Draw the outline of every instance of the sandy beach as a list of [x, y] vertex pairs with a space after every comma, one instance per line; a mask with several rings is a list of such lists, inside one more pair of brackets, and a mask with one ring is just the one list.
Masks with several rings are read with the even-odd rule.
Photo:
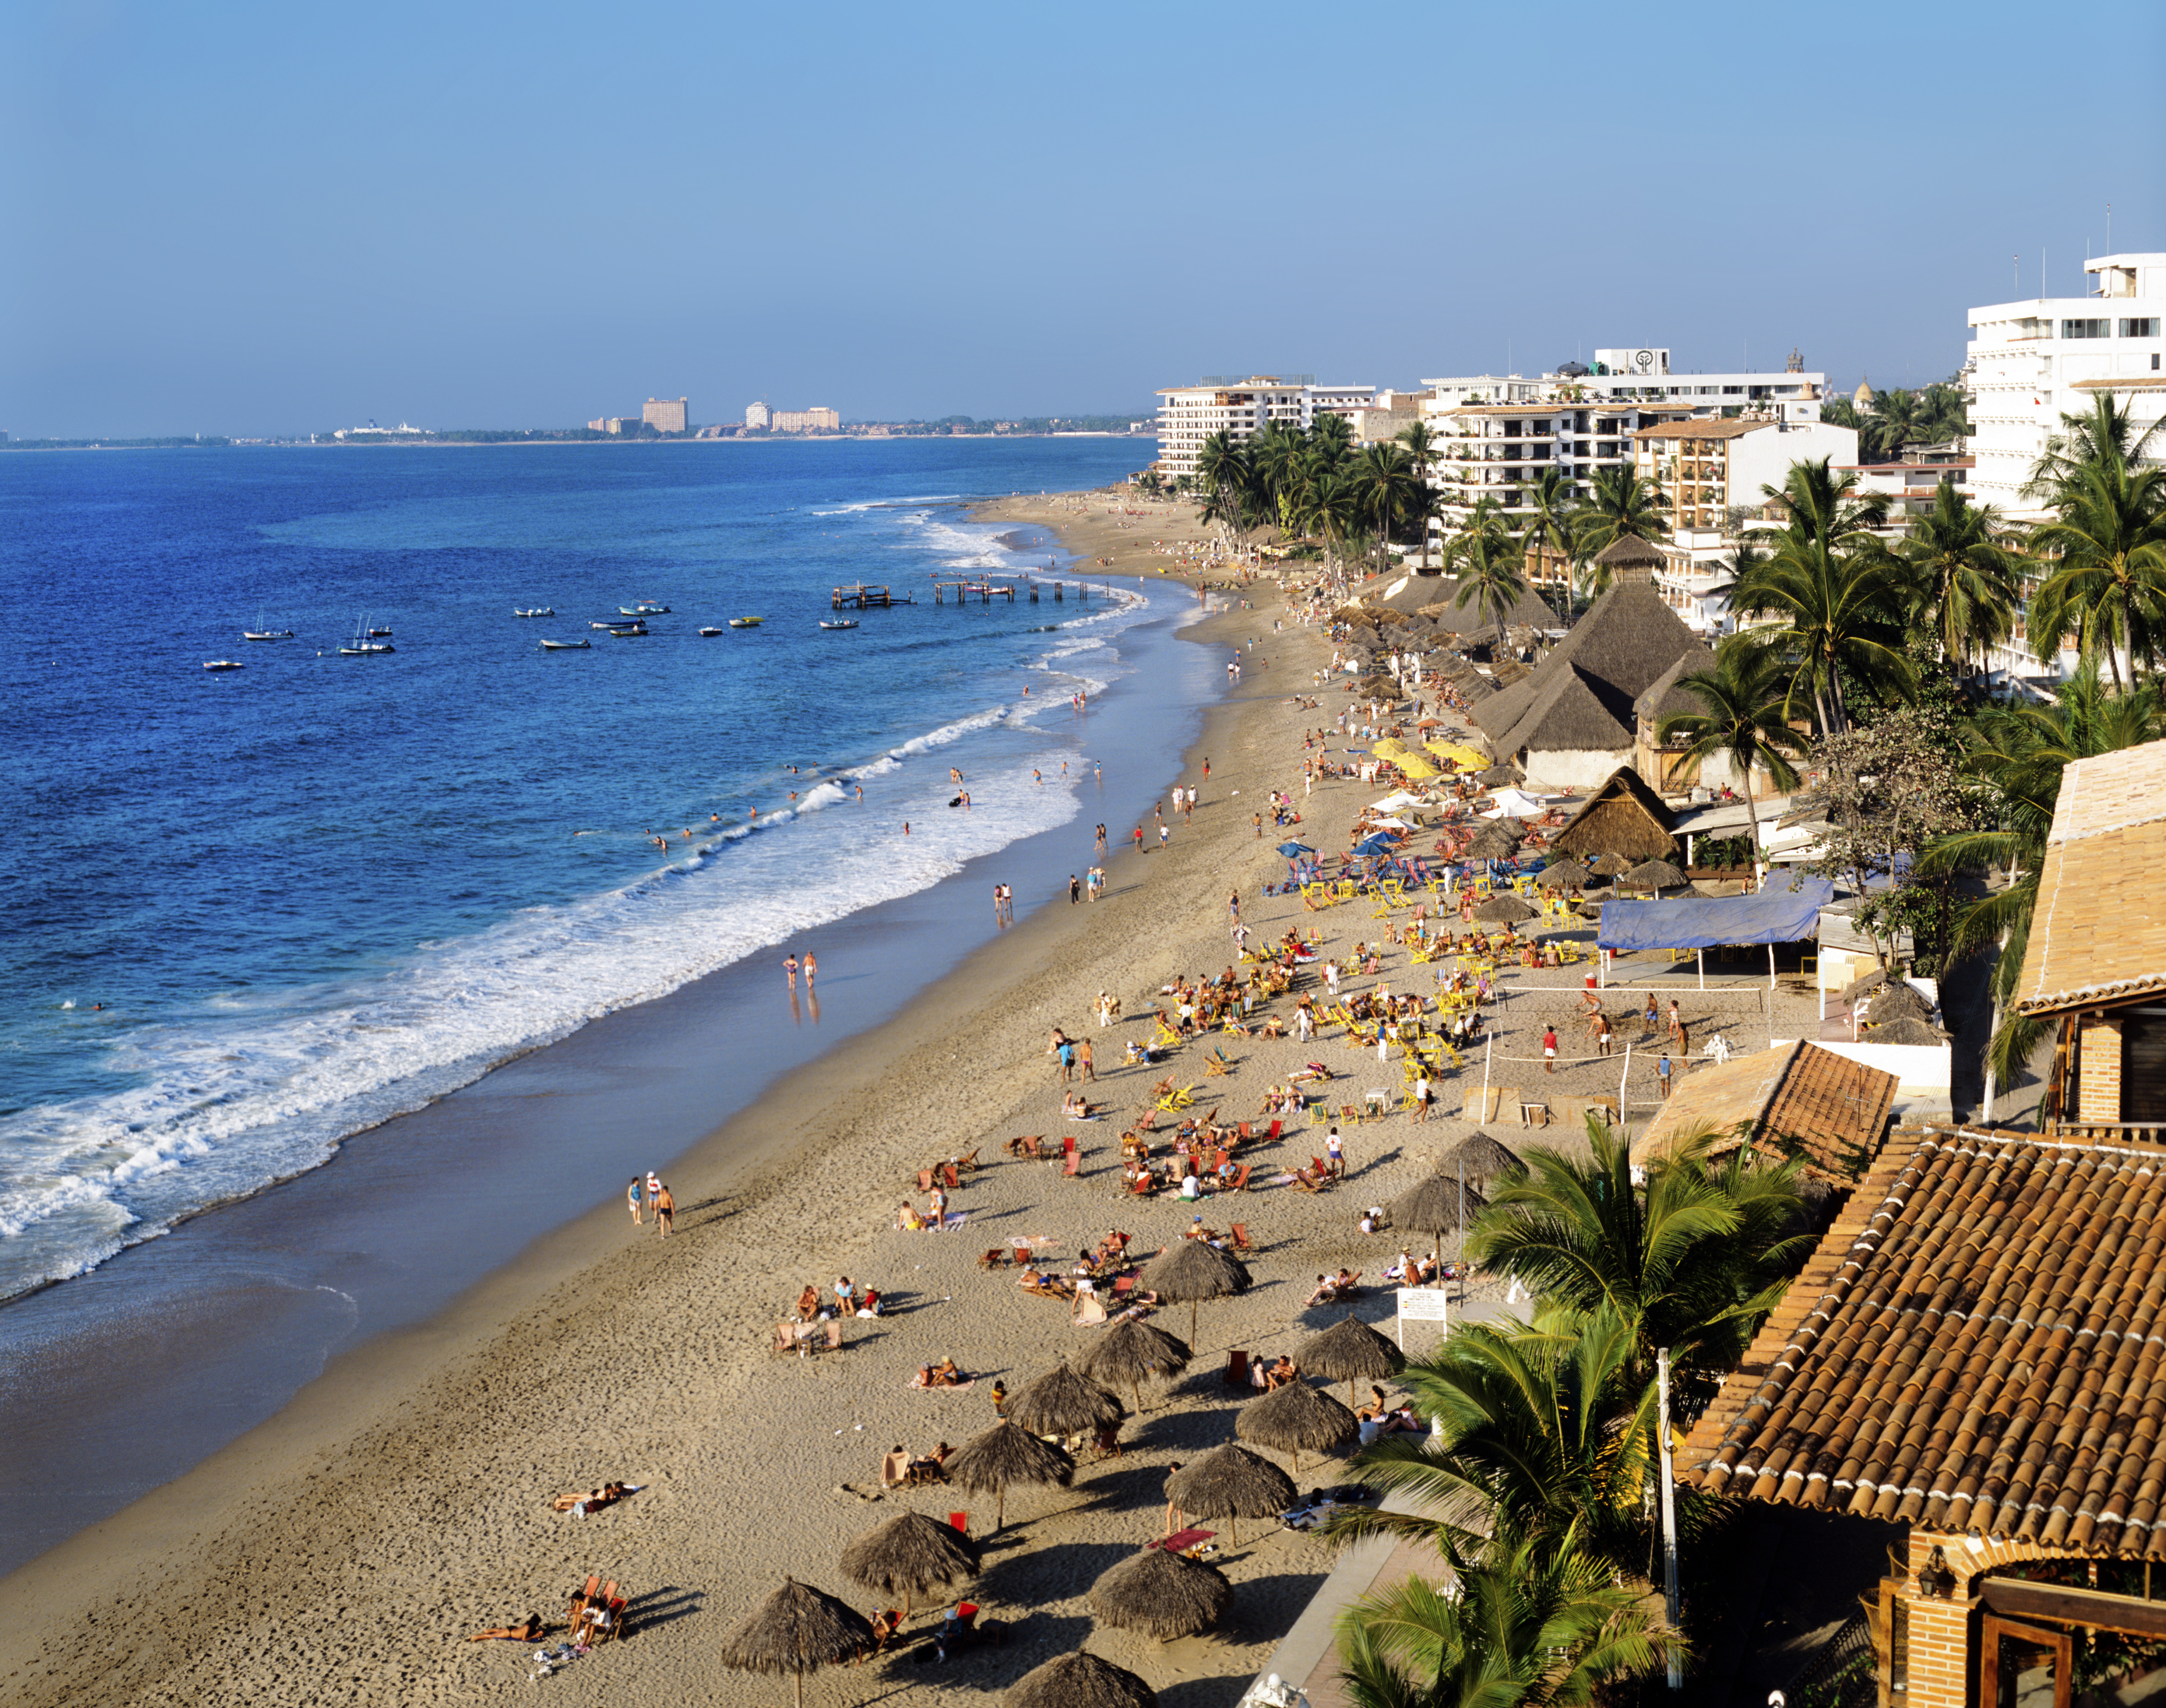
[[[546, 1239], [420, 1329], [378, 1338], [339, 1362], [281, 1414], [186, 1476], [45, 1556], [8, 1581], [40, 1610], [0, 1638], [0, 1693], [13, 1704], [466, 1702], [528, 1688], [532, 1645], [466, 1642], [465, 1633], [535, 1613], [554, 1621], [589, 1573], [621, 1583], [630, 1632], [543, 1682], [573, 1701], [785, 1703], [789, 1683], [726, 1672], [715, 1658], [721, 1638], [789, 1573], [873, 1610], [835, 1563], [848, 1541], [899, 1510], [970, 1511], [974, 1534], [991, 1529], [991, 1503], [939, 1487], [879, 1493], [881, 1454], [961, 1442], [992, 1422], [991, 1382], [1017, 1388], [1102, 1333], [978, 1263], [986, 1248], [1033, 1235], [1068, 1260], [1117, 1227], [1147, 1252], [1179, 1237], [1193, 1208], [1123, 1192], [1118, 1135], [1168, 1071], [1229, 1120], [1256, 1118], [1267, 1087], [1311, 1057], [1331, 1066], [1334, 1108], [1398, 1080], [1331, 1030], [1309, 1044], [1223, 1039], [1234, 1072], [1207, 1080], [1199, 1041], [1156, 1067], [1119, 1065], [1165, 982], [1229, 965], [1228, 891], [1259, 945], [1313, 926], [1339, 955], [1383, 928], [1366, 903], [1313, 914], [1261, 887], [1284, 876], [1263, 793], [1290, 788], [1304, 810], [1302, 839], [1334, 853], [1372, 789], [1334, 781], [1301, 802], [1302, 732], [1330, 718], [1292, 703], [1329, 654], [1260, 582], [1186, 632], [1243, 665], [1178, 780], [1202, 791], [1163, 850], [1128, 852], [1133, 826], [1112, 823], [1103, 901], [1043, 907], [929, 989], [906, 1013], [759, 1101], [667, 1170], [679, 1216], [666, 1241], [610, 1200]], [[1094, 1579], [1162, 1531], [1167, 1467], [1230, 1438], [1240, 1393], [1220, 1380], [1229, 1347], [1283, 1352], [1339, 1313], [1302, 1306], [1318, 1271], [1346, 1266], [1378, 1283], [1402, 1239], [1357, 1231], [1361, 1210], [1411, 1187], [1469, 1127], [1398, 1113], [1347, 1129], [1348, 1181], [1318, 1195], [1262, 1183], [1323, 1150], [1320, 1110], [1259, 1157], [1253, 1191], [1201, 1206], [1214, 1227], [1243, 1220], [1258, 1248], [1249, 1293], [1202, 1309], [1192, 1372], [1125, 1425], [1120, 1457], [1083, 1461], [1071, 1489], [1016, 1489], [970, 1596], [1005, 1626], [1006, 1641], [932, 1666], [911, 1652], [809, 1677], [808, 1703], [974, 1703], [1079, 1642], [1147, 1677], [1174, 1708], [1232, 1704], [1329, 1568], [1327, 1544], [1259, 1525], [1218, 1556], [1236, 1592], [1218, 1632], [1167, 1644], [1095, 1627], [1084, 1598]], [[1000, 501], [980, 516], [1054, 528], [1090, 575], [1149, 574], [1173, 563], [1163, 542], [1199, 537], [1189, 510], [1091, 494]], [[1588, 1060], [1572, 979], [1550, 974], [1550, 990], [1516, 993], [1494, 1015], [1498, 1082], [1540, 1081], [1539, 1034], [1556, 1022], [1568, 1059], [1545, 1092], [1614, 1093], [1619, 1063]], [[883, 1293], [886, 1314], [848, 1323], [843, 1349], [805, 1360], [773, 1352], [773, 1330], [803, 1288], [848, 1275]], [[927, 1164], [977, 1150], [985, 1165], [955, 1193], [956, 1232], [901, 1232], [895, 1213]], [[1052, 1027], [1093, 1041], [1106, 1119], [1067, 1124], [1045, 1041]], [[1679, 988], [1694, 1026], [1767, 1027], [1761, 990]], [[1002, 1151], [1013, 1134], [1070, 1133], [1086, 1152], [1080, 1177]], [[641, 1486], [635, 1497], [586, 1519], [550, 1510], [549, 1497], [614, 1478]], [[977, 1380], [956, 1392], [912, 1389], [912, 1372], [947, 1356]], [[1091, 1012], [1101, 990], [1120, 999], [1127, 1021], [1101, 1029]], [[1387, 950], [1382, 976], [1406, 989], [1404, 952]], [[1376, 1290], [1360, 1314], [1387, 1318], [1391, 1293]], [[1466, 1087], [1447, 1079], [1440, 1107], [1456, 1112]], [[1158, 1319], [1185, 1335], [1186, 1307]], [[1337, 1479], [1311, 1465], [1302, 1487]]]

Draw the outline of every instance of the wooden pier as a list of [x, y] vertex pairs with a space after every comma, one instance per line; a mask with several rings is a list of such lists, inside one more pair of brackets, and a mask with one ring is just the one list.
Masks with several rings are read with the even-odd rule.
[[936, 605], [943, 604], [951, 591], [959, 606], [965, 603], [970, 595], [976, 595], [983, 604], [989, 604], [995, 598], [1004, 598], [1012, 602], [1017, 590], [1012, 583], [1004, 584], [985, 580], [970, 580], [943, 581], [936, 579], [933, 583]]
[[915, 603], [911, 595], [895, 595], [886, 585], [870, 585], [860, 583], [848, 587], [837, 587], [832, 592], [831, 608], [837, 611], [879, 609]]

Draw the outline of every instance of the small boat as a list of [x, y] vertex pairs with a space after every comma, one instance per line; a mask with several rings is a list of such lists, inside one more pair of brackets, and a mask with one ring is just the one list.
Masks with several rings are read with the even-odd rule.
[[541, 648], [547, 651], [565, 650], [591, 649], [591, 641], [584, 638], [576, 641], [567, 641], [544, 639], [540, 642]]
[[620, 613], [628, 617], [642, 617], [653, 615], [670, 614], [672, 609], [665, 604], [647, 600], [642, 600], [630, 607], [619, 606]]
[[341, 656], [373, 656], [389, 655], [395, 653], [395, 648], [390, 643], [362, 637], [341, 646], [338, 648]]
[[514, 615], [519, 618], [540, 618], [554, 616], [555, 613], [553, 607], [536, 607], [537, 608], [515, 609]]
[[293, 637], [293, 632], [289, 629], [277, 632], [245, 629], [240, 635], [244, 640], [252, 642], [268, 642]]
[[372, 627], [367, 630], [367, 638], [374, 639], [387, 639], [392, 637], [393, 631], [390, 627]]
[[823, 630], [836, 631], [857, 629], [859, 626], [858, 621], [854, 619], [821, 620], [819, 626]]
[[238, 671], [245, 667], [241, 662], [226, 659], [204, 661], [203, 667], [207, 671], [214, 672]]
[[757, 616], [730, 618], [727, 622], [729, 627], [738, 629], [750, 628], [758, 627], [763, 619]]
[[650, 632], [644, 622], [640, 621], [630, 621], [609, 624], [600, 625], [605, 632], [618, 637], [628, 637], [648, 635]]
[[718, 637], [724, 632], [720, 627], [705, 626], [700, 627], [697, 632], [700, 636], [705, 637]]

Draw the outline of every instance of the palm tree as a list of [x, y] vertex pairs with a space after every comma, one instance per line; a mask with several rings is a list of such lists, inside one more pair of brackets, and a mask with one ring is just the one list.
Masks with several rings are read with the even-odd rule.
[[1463, 530], [1445, 543], [1443, 566], [1456, 571], [1461, 582], [1453, 603], [1458, 609], [1474, 604], [1494, 622], [1498, 648], [1504, 639], [1504, 617], [1525, 592], [1525, 584], [1519, 570], [1517, 544], [1500, 506], [1492, 496], [1485, 495], [1475, 504]]
[[1412, 457], [1404, 447], [1392, 442], [1365, 446], [1355, 458], [1354, 476], [1360, 494], [1361, 512], [1374, 522], [1381, 553], [1387, 546], [1394, 524], [1405, 519], [1415, 492], [1424, 484], [1415, 472]]
[[1988, 986], [1995, 1006], [1996, 1022], [1987, 1062], [2003, 1084], [2012, 1084], [2044, 1034], [2047, 1024], [2012, 1010], [2038, 892], [2039, 877], [2064, 769], [2074, 759], [2126, 749], [2166, 736], [2166, 691], [2156, 679], [2143, 679], [2125, 693], [2106, 695], [2095, 658], [2083, 664], [2051, 704], [1989, 707], [1973, 727], [1967, 768], [1993, 782], [2000, 801], [1998, 827], [1941, 838], [1926, 849], [1917, 865], [1920, 875], [1938, 876], [1964, 870], [2003, 869], [2013, 878], [2010, 886], [1970, 905], [1957, 919], [1951, 944], [1952, 958], [2000, 948]]
[[1299, 485], [1299, 458], [1307, 442], [1298, 431], [1281, 422], [1270, 422], [1259, 431], [1249, 442], [1250, 464], [1259, 494], [1259, 502], [1268, 508], [1282, 534], [1291, 535], [1297, 531], [1295, 517]]
[[1887, 553], [1869, 537], [1849, 550], [1836, 543], [1856, 531], [1834, 531], [1842, 516], [1793, 510], [1790, 528], [1771, 554], [1740, 577], [1731, 589], [1731, 605], [1738, 612], [1767, 612], [1788, 619], [1788, 627], [1755, 642], [1780, 651], [1788, 666], [1788, 698], [1809, 695], [1821, 733], [1833, 735], [1849, 728], [1845, 674], [1873, 682], [1894, 694], [1913, 687], [1915, 675], [1901, 648], [1900, 595]]
[[[1580, 513], [1575, 526], [1575, 546], [1582, 559], [1593, 558], [1619, 539], [1630, 537], [1650, 541], [1659, 540], [1667, 530], [1661, 518], [1659, 489], [1640, 481], [1634, 468], [1627, 463], [1595, 474], [1591, 500]], [[1598, 571], [1596, 593], [1606, 590], [1609, 577], [1606, 569]]]
[[1218, 523], [1229, 543], [1245, 522], [1253, 476], [1245, 446], [1228, 431], [1220, 430], [1207, 436], [1198, 450], [1197, 473], [1207, 495], [1198, 521]]
[[1308, 438], [1311, 447], [1323, 453], [1327, 466], [1338, 468], [1350, 460], [1354, 451], [1354, 436], [1351, 424], [1345, 415], [1325, 411], [1314, 416], [1308, 431]]
[[1891, 501], [1885, 494], [1857, 495], [1857, 476], [1852, 473], [1835, 473], [1830, 458], [1801, 460], [1792, 464], [1780, 487], [1762, 486], [1762, 497], [1782, 505], [1788, 516], [1788, 537], [1804, 544], [1824, 540], [1832, 545], [1865, 549], [1873, 531], [1884, 526]]
[[2020, 494], [2025, 498], [2058, 503], [2062, 484], [2082, 468], [2104, 463], [2128, 467], [2139, 460], [2161, 423], [2155, 421], [2139, 435], [2132, 424], [2130, 404], [2111, 391], [2094, 395], [2088, 415], [2062, 414], [2063, 431], [2047, 439], [2046, 449]]
[[1998, 513], [1990, 506], [1974, 506], [1945, 479], [1936, 488], [1933, 510], [1917, 519], [1899, 550], [1912, 568], [1913, 623], [1933, 635], [1944, 657], [1960, 671], [1968, 674], [1972, 662], [2011, 632], [2020, 590], [2017, 554], [2001, 542]]
[[1469, 1257], [1519, 1280], [1539, 1297], [1535, 1328], [1556, 1330], [1607, 1316], [1629, 1330], [1631, 1357], [1624, 1374], [1635, 1386], [1653, 1379], [1656, 1349], [1667, 1346], [1678, 1372], [1717, 1377], [1742, 1356], [1760, 1319], [1780, 1295], [1812, 1241], [1801, 1225], [1796, 1163], [1771, 1165], [1741, 1150], [1711, 1164], [1698, 1139], [1649, 1164], [1644, 1187], [1635, 1185], [1629, 1145], [1592, 1118], [1587, 1125], [1592, 1155], [1585, 1162], [1539, 1146], [1527, 1153], [1528, 1174], [1501, 1185], [1472, 1232]]
[[1441, 496], [1431, 483], [1443, 447], [1440, 440], [1424, 420], [1416, 420], [1396, 435], [1396, 442], [1405, 447], [1424, 489], [1429, 494], [1429, 500], [1425, 505], [1418, 498], [1408, 508], [1408, 519], [1419, 521], [1422, 526], [1422, 574], [1426, 574], [1429, 569], [1429, 532], [1427, 523], [1440, 512]]
[[1324, 541], [1327, 563], [1335, 573], [1345, 541], [1359, 519], [1361, 494], [1353, 478], [1326, 463], [1308, 463], [1302, 469], [1302, 484], [1295, 499], [1296, 516], [1301, 532], [1318, 534]]
[[1874, 393], [1873, 412], [1867, 430], [1874, 457], [1882, 461], [1899, 457], [1904, 446], [1924, 437], [1920, 394], [1907, 389], [1897, 389]]
[[1524, 553], [1545, 547], [1566, 559], [1569, 581], [1576, 581], [1582, 559], [1577, 546], [1576, 516], [1578, 508], [1571, 499], [1569, 484], [1557, 468], [1543, 469], [1529, 489], [1526, 500], [1530, 510], [1522, 526], [1519, 542]]
[[2138, 664], [2155, 663], [2166, 635], [2166, 468], [2137, 468], [2111, 456], [2076, 465], [2054, 488], [2058, 518], [2037, 529], [2031, 540], [2037, 554], [2058, 562], [2031, 600], [2031, 643], [2042, 657], [2073, 632], [2085, 658], [2105, 657], [2117, 690], [2122, 685], [2121, 657], [2126, 655], [2132, 674]]
[[1359, 1601], [1341, 1615], [1342, 1683], [1356, 1708], [1585, 1708], [1606, 1682], [1657, 1666], [1668, 1634], [1640, 1596], [1605, 1579], [1598, 1567], [1572, 1557], [1546, 1556], [1529, 1547], [1498, 1546], [1478, 1560], [1449, 1558], [1455, 1584], [1449, 1591], [1416, 1575], [1392, 1589]]
[[1764, 767], [1776, 788], [1785, 792], [1797, 788], [1799, 778], [1788, 759], [1804, 756], [1810, 743], [1789, 725], [1784, 668], [1778, 656], [1749, 637], [1732, 636], [1720, 648], [1714, 667], [1679, 677], [1678, 685], [1701, 700], [1704, 711], [1673, 713], [1660, 720], [1657, 734], [1665, 743], [1682, 736], [1688, 743], [1683, 759], [1696, 764], [1722, 754], [1743, 780], [1756, 864], [1763, 855], [1752, 780], [1754, 767]]

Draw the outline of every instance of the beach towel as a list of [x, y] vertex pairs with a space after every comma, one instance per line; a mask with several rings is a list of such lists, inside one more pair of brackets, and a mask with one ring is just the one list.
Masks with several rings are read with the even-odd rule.
[[968, 1212], [949, 1212], [946, 1216], [943, 1226], [934, 1231], [953, 1234], [962, 1228], [967, 1220]]
[[913, 1380], [906, 1382], [905, 1388], [910, 1391], [935, 1393], [947, 1393], [964, 1392], [975, 1386], [977, 1378], [969, 1378], [960, 1383], [948, 1386], [924, 1388], [918, 1388]]

